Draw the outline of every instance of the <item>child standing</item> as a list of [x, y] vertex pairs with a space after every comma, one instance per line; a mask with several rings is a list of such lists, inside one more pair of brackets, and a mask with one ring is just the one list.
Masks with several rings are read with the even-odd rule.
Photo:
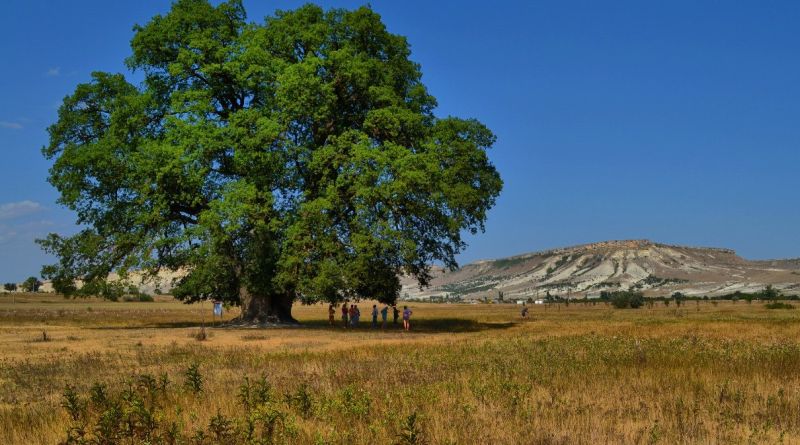
[[410, 319], [412, 312], [408, 307], [409, 306], [404, 306], [403, 315], [403, 322], [404, 330], [409, 332], [411, 328]]

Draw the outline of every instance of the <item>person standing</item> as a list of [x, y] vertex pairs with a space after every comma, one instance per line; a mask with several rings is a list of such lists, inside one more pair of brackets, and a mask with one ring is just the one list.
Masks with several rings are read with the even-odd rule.
[[392, 307], [393, 313], [393, 324], [396, 325], [397, 325], [398, 320], [399, 316], [399, 311], [395, 303]]
[[333, 304], [329, 304], [328, 312], [329, 318], [329, 323], [331, 327], [335, 327], [335, 315], [336, 311]]
[[403, 322], [404, 330], [406, 331], [410, 331], [411, 327], [410, 320], [412, 313], [412, 311], [407, 307], [409, 306], [404, 306], [403, 315]]
[[344, 328], [347, 329], [348, 325], [348, 309], [346, 301], [342, 304], [341, 312], [341, 316], [343, 323]]
[[373, 305], [371, 316], [372, 314], [372, 327], [373, 329], [377, 329], [378, 325], [378, 320], [377, 322], [378, 316], [378, 312], [377, 305]]
[[355, 327], [357, 323], [356, 314], [356, 308], [355, 304], [351, 304], [350, 307], [349, 311], [350, 323], [351, 327]]
[[384, 304], [384, 307], [380, 310], [382, 321], [382, 329], [385, 330], [386, 328], [388, 313], [388, 305]]

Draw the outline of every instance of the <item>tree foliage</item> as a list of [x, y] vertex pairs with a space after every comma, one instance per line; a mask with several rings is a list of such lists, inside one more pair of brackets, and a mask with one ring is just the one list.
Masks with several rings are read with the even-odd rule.
[[629, 308], [636, 309], [642, 307], [645, 302], [644, 296], [642, 292], [632, 291], [614, 291], [613, 292], [605, 291], [601, 292], [600, 298], [605, 301], [610, 301], [615, 308], [622, 309]]
[[61, 192], [60, 202], [76, 212], [82, 231], [70, 238], [52, 234], [39, 243], [60, 260], [42, 271], [64, 293], [98, 293], [110, 272], [177, 270], [185, 272], [171, 293], [187, 301], [212, 297], [254, 308], [260, 314], [276, 312], [273, 302], [280, 298], [283, 309], [298, 297], [330, 301], [366, 297], [393, 302], [400, 289], [398, 273], [409, 273], [425, 285], [433, 261], [456, 267], [455, 257], [465, 246], [460, 234], [480, 230], [503, 184], [485, 152], [496, 141], [492, 132], [477, 120], [434, 116], [436, 101], [422, 84], [420, 66], [409, 59], [410, 51], [406, 38], [388, 32], [377, 13], [366, 7], [351, 11], [307, 5], [293, 11], [278, 11], [260, 23], [248, 22], [240, 1], [232, 0], [213, 7], [207, 0], [177, 0], [169, 13], [136, 28], [127, 65], [145, 78], [136, 86], [123, 75], [97, 72], [63, 101], [43, 154], [53, 162], [49, 180]]
[[38, 292], [39, 288], [42, 284], [38, 278], [31, 276], [26, 279], [21, 285], [22, 291], [27, 292]]

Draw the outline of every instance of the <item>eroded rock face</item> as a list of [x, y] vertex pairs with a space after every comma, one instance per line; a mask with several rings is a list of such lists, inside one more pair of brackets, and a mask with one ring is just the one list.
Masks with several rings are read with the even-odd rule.
[[650, 295], [666, 295], [678, 291], [691, 295], [717, 295], [739, 291], [757, 291], [769, 284], [788, 293], [800, 293], [800, 260], [747, 261], [730, 249], [668, 245], [644, 240], [619, 240], [555, 249], [500, 259], [480, 261], [466, 265], [457, 271], [447, 272], [439, 268], [434, 271], [435, 277], [430, 288], [420, 290], [411, 278], [403, 278], [403, 294], [411, 298], [453, 294], [467, 298], [495, 298], [501, 290], [506, 300], [543, 296], [548, 292], [561, 295], [569, 293], [579, 298], [606, 290], [639, 289]]

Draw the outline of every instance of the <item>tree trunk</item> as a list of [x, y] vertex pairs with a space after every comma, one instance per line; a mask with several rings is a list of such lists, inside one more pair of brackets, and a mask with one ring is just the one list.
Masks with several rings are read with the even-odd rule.
[[290, 294], [283, 295], [279, 294], [273, 295], [255, 295], [244, 288], [240, 290], [241, 308], [242, 311], [240, 317], [242, 321], [254, 323], [286, 323], [295, 324], [299, 322], [291, 316], [291, 310], [294, 298]]

